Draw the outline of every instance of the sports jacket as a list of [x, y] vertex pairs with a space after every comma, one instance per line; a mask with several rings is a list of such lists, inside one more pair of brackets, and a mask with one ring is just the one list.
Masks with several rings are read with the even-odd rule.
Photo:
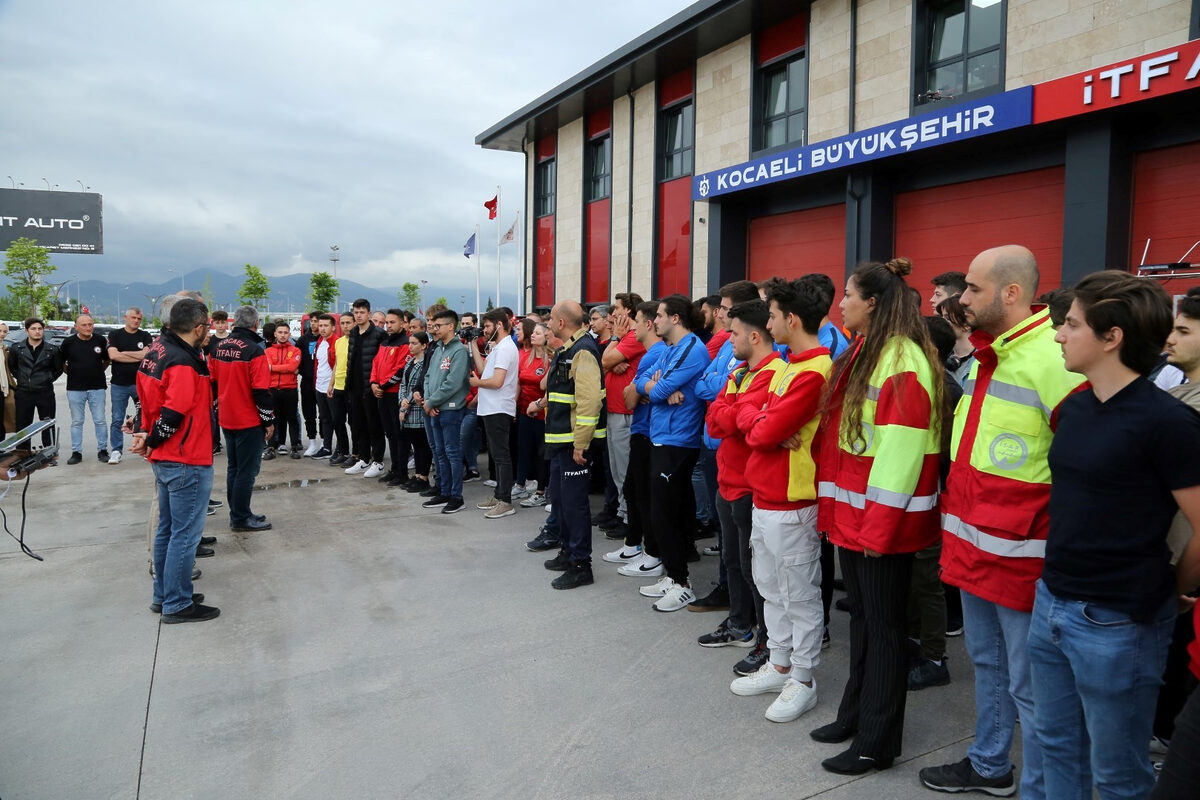
[[234, 327], [229, 336], [217, 342], [210, 355], [209, 367], [218, 397], [219, 426], [229, 430], [243, 430], [258, 426], [266, 426], [274, 424], [274, 408], [269, 389], [269, 377], [263, 339], [255, 332], [242, 327]]
[[147, 350], [136, 376], [139, 405], [138, 431], [148, 432], [147, 445], [152, 448], [148, 460], [173, 462], [210, 467], [212, 462], [211, 383], [206, 365], [199, 351], [185, 342], [171, 330], [164, 330]]

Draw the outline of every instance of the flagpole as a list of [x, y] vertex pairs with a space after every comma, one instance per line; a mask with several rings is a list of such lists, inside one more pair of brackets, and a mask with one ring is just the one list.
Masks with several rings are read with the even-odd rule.
[[520, 287], [519, 296], [519, 312], [522, 317], [526, 314], [526, 288], [525, 284], [526, 276], [526, 272], [524, 262], [524, 231], [520, 223], [521, 213], [519, 210], [516, 222], [516, 234], [518, 245], [518, 267]]
[[501, 188], [499, 184], [497, 187], [497, 205], [496, 230], [497, 236], [496, 240], [497, 252], [496, 281], [496, 292], [495, 307], [498, 308], [503, 305], [501, 301], [501, 260], [500, 256], [501, 238], [501, 232], [499, 227], [502, 223], [503, 217], [501, 213]]
[[[480, 311], [480, 255], [477, 247], [475, 255], [476, 263], [475, 262], [476, 272], [476, 302], [475, 307], [476, 319], [478, 322]], [[475, 241], [479, 242], [478, 236], [479, 232], [479, 225], [475, 225]]]

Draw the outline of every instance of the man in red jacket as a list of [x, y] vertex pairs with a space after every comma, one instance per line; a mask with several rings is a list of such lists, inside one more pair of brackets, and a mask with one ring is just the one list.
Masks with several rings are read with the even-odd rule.
[[365, 478], [377, 477], [380, 482], [394, 488], [407, 482], [407, 448], [402, 448], [399, 414], [399, 388], [409, 353], [408, 335], [403, 311], [399, 309], [389, 309], [385, 318], [386, 339], [380, 345], [374, 357], [370, 377], [370, 388], [377, 402], [384, 435], [386, 439], [391, 465], [386, 473], [382, 464], [373, 464], [364, 474]]
[[268, 385], [269, 379], [263, 339], [255, 332], [258, 325], [258, 312], [251, 306], [242, 306], [235, 311], [233, 331], [213, 348], [209, 363], [218, 396], [219, 422], [225, 438], [227, 458], [227, 500], [230, 512], [231, 530], [236, 532], [268, 530], [272, 527], [265, 517], [253, 514], [250, 507], [252, 489], [260, 468], [264, 442], [270, 438], [274, 425], [274, 408]]
[[[299, 348], [291, 342], [290, 330], [286, 322], [281, 319], [276, 321], [274, 340], [266, 350], [270, 392], [277, 420], [275, 435], [269, 443], [271, 448], [279, 448], [280, 452], [287, 452], [286, 442], [290, 433], [291, 445], [290, 454], [292, 459], [300, 459], [303, 453], [300, 435], [298, 410], [299, 396], [298, 374], [302, 361], [302, 354]], [[274, 457], [269, 449], [268, 454]]]
[[203, 595], [193, 593], [192, 577], [195, 555], [204, 526], [212, 483], [211, 386], [206, 366], [197, 348], [207, 332], [208, 312], [203, 303], [186, 297], [176, 302], [169, 313], [169, 325], [147, 351], [136, 376], [141, 413], [130, 451], [151, 461], [158, 495], [159, 518], [153, 547], [154, 575], [152, 610], [161, 612], [163, 623], [199, 622], [217, 617], [220, 609], [202, 604]]

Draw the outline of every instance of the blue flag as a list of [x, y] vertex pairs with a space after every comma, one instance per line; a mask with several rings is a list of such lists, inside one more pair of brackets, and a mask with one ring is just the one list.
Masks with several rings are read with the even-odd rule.
[[463, 256], [469, 258], [475, 253], [476, 235], [472, 233], [472, 235], [463, 246]]

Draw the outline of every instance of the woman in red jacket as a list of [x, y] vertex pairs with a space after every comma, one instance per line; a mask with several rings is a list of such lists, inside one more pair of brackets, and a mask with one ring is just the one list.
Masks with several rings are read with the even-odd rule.
[[290, 329], [284, 320], [276, 320], [273, 343], [266, 348], [269, 376], [269, 386], [276, 413], [275, 428], [268, 449], [264, 454], [265, 460], [273, 459], [276, 447], [281, 454], [289, 452], [285, 443], [290, 432], [292, 445], [290, 454], [293, 459], [302, 458], [303, 448], [300, 438], [298, 408], [299, 396], [297, 374], [299, 369], [301, 356], [300, 350], [290, 341]]
[[859, 774], [889, 767], [900, 753], [907, 686], [907, 602], [914, 553], [939, 541], [938, 486], [941, 441], [942, 367], [904, 277], [912, 270], [910, 261], [899, 257], [885, 264], [861, 264], [850, 277], [841, 306], [845, 324], [861, 336], [835, 363], [821, 428], [818, 463], [819, 527], [839, 549], [842, 571], [851, 606], [851, 643], [850, 674], [835, 721], [812, 732], [818, 742], [836, 743], [854, 739], [848, 750], [821, 763], [827, 770], [841, 774]]

